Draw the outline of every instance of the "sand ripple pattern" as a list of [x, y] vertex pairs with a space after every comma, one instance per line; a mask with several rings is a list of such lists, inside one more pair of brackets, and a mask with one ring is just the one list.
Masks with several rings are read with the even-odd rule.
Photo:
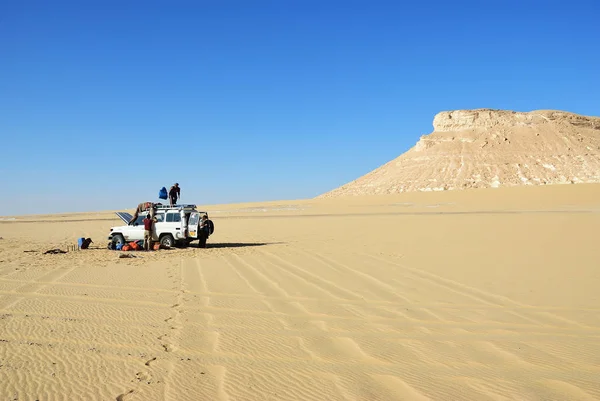
[[[347, 218], [335, 229], [300, 240], [314, 226], [301, 219], [285, 219], [286, 232], [295, 232], [278, 244], [234, 248], [194, 249], [102, 264], [90, 262], [91, 253], [48, 256], [22, 253], [22, 243], [5, 242], [18, 251], [0, 253], [0, 398], [24, 400], [250, 400], [600, 400], [600, 306], [592, 300], [585, 304], [538, 302], [527, 292], [510, 292], [517, 284], [495, 287], [456, 275], [462, 258], [448, 252], [442, 259], [416, 255], [418, 248], [405, 241], [386, 245], [399, 221], [406, 224], [416, 216], [375, 222], [385, 235], [373, 232], [369, 247], [354, 237], [351, 228], [369, 222], [366, 217]], [[433, 243], [459, 226], [467, 236], [471, 219], [453, 216], [449, 228], [434, 222], [427, 234]], [[598, 224], [597, 215], [580, 217], [591, 224]], [[266, 218], [264, 228], [282, 224]], [[479, 261], [475, 248], [465, 258]], [[231, 226], [247, 224], [247, 220], [231, 221]], [[531, 219], [559, 219], [563, 217], [536, 216]], [[501, 222], [496, 223], [496, 233], [504, 229]], [[493, 242], [482, 238], [481, 247]], [[510, 215], [501, 220], [525, 218]], [[340, 244], [328, 237], [346, 239]], [[561, 229], [571, 232], [566, 222]]]

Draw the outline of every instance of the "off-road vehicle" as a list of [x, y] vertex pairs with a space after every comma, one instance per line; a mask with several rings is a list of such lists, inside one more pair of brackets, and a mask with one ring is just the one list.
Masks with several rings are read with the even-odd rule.
[[[195, 204], [173, 205], [156, 205], [155, 217], [156, 221], [153, 225], [152, 236], [153, 241], [158, 241], [161, 245], [169, 247], [178, 246], [186, 246], [198, 238], [198, 223], [201, 215], [205, 213], [197, 210]], [[130, 225], [129, 224], [133, 216], [129, 213], [125, 212], [116, 212], [117, 215], [126, 225], [111, 227], [108, 239], [116, 245], [144, 239], [144, 227], [143, 220], [149, 214], [149, 210], [139, 213], [138, 218]]]

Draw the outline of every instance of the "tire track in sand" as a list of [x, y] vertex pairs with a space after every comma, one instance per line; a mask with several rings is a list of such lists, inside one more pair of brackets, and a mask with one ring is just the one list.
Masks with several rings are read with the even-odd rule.
[[[382, 263], [384, 263], [399, 267], [413, 276], [413, 277], [451, 291], [463, 296], [476, 300], [487, 305], [502, 306], [510, 305], [519, 308], [522, 312], [508, 311], [518, 317], [543, 325], [557, 325], [561, 327], [568, 325], [575, 326], [581, 328], [591, 328], [578, 322], [577, 322], [546, 311], [536, 311], [533, 306], [524, 304], [513, 300], [507, 297], [466, 285], [430, 272], [410, 267], [403, 263], [386, 260], [370, 254], [361, 254]], [[547, 322], [536, 320], [541, 318], [545, 319]], [[547, 323], [548, 320], [553, 321], [553, 323]], [[535, 316], [527, 316], [527, 314], [533, 315]]]
[[[268, 276], [265, 269], [264, 273], [253, 264], [260, 264], [263, 268], [267, 265], [257, 258], [248, 261], [243, 259], [239, 256], [234, 254], [230, 256], [234, 259], [232, 262], [244, 267], [244, 272], [254, 279], [254, 287], [260, 290], [265, 295], [260, 299], [266, 307], [273, 313], [277, 315], [284, 314], [287, 316], [294, 315], [313, 315], [299, 302], [298, 298], [290, 296], [288, 292], [279, 285], [275, 279]], [[310, 324], [321, 331], [325, 326], [325, 322], [315, 319], [311, 319]], [[282, 323], [284, 327], [289, 328], [291, 324], [285, 319], [278, 316], [278, 321]], [[301, 349], [303, 341], [300, 337], [298, 339]]]
[[362, 285], [368, 284], [374, 293], [382, 293], [393, 299], [393, 301], [385, 300], [388, 302], [400, 301], [408, 303], [413, 302], [397, 292], [397, 289], [369, 274], [365, 273], [353, 268], [348, 265], [334, 260], [318, 252], [308, 252], [302, 249], [298, 249], [298, 251], [326, 266], [330, 267], [341, 275], [345, 275], [349, 273], [359, 278]]
[[[59, 280], [69, 274], [84, 263], [81, 260], [78, 265], [70, 268], [58, 268], [51, 271], [32, 281], [26, 281], [24, 285], [15, 288], [12, 292], [17, 293], [22, 293], [23, 295], [30, 294], [35, 294], [42, 289], [55, 284]], [[25, 299], [25, 296], [17, 296], [13, 301], [3, 305], [0, 303], [0, 310], [6, 310], [16, 305]], [[45, 296], [40, 294], [41, 298]]]
[[[275, 296], [279, 298], [276, 302], [265, 298], [261, 301], [271, 312], [276, 319], [281, 323], [284, 328], [288, 329], [292, 328], [289, 321], [282, 317], [282, 314], [286, 316], [297, 314], [301, 314], [312, 315], [299, 303], [291, 300], [289, 294], [272, 279], [258, 269], [251, 263], [234, 254], [229, 261], [226, 257], [226, 261], [253, 289], [266, 297], [271, 297]], [[317, 355], [307, 347], [304, 339], [300, 336], [293, 336], [297, 342], [297, 346], [313, 359], [318, 359]], [[325, 322], [314, 319], [310, 319], [309, 324], [317, 329], [322, 330], [325, 326]], [[255, 259], [251, 261], [258, 264], [258, 260]]]
[[338, 284], [327, 280], [304, 269], [296, 264], [286, 260], [279, 256], [271, 252], [263, 250], [259, 250], [272, 265], [293, 275], [310, 284], [333, 297], [336, 299], [347, 300], [360, 300], [364, 298], [358, 294], [340, 287]]
[[[298, 347], [306, 352], [312, 360], [361, 360], [367, 363], [381, 364], [381, 361], [365, 352], [354, 339], [344, 336], [331, 336], [325, 325], [318, 325], [319, 329], [323, 330], [323, 335], [318, 336], [296, 337]], [[357, 294], [343, 288], [331, 281], [322, 278], [275, 254], [261, 250], [262, 253], [271, 259], [270, 264], [282, 269], [282, 264], [292, 269], [284, 269], [297, 277], [329, 293], [333, 297], [343, 301], [347, 298], [354, 299], [363, 299]], [[276, 293], [284, 296], [288, 294], [278, 287], [275, 282], [249, 264], [237, 256], [233, 261], [226, 258], [226, 262], [235, 270], [238, 275], [242, 275], [245, 282], [255, 291], [264, 295], [272, 295], [274, 287]], [[251, 272], [255, 279], [251, 284], [249, 278], [244, 276], [234, 264], [241, 267], [245, 267], [244, 274]], [[286, 328], [290, 326], [283, 319], [279, 318]], [[310, 323], [314, 325], [315, 321]]]

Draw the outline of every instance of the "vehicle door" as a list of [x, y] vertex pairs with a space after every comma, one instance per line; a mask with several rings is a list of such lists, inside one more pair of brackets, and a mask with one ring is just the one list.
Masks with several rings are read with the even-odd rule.
[[191, 212], [188, 221], [188, 237], [192, 239], [198, 238], [198, 225], [200, 217], [200, 213], [198, 212]]
[[166, 229], [164, 225], [165, 223], [165, 213], [156, 213], [155, 216], [156, 221], [153, 225], [153, 229], [152, 236], [153, 240], [156, 241], [160, 238], [160, 234], [166, 231]]
[[146, 214], [140, 214], [136, 220], [134, 221], [132, 225], [124, 226], [123, 233], [122, 233], [124, 237], [127, 242], [135, 241], [144, 239], [144, 225], [143, 221], [146, 217]]
[[163, 224], [164, 230], [163, 232], [167, 232], [171, 234], [175, 240], [183, 239], [184, 235], [181, 230], [182, 230], [181, 216], [179, 211], [175, 210], [169, 211], [165, 214], [165, 223]]
[[186, 238], [188, 229], [188, 216], [186, 216], [186, 214], [184, 210], [181, 210], [180, 212], [181, 230], [182, 238]]

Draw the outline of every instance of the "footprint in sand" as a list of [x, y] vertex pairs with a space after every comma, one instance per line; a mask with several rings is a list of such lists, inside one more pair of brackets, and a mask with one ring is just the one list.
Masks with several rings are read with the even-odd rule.
[[174, 347], [172, 344], [162, 344], [163, 349], [164, 347], [165, 352], [170, 352], [174, 351], [175, 348]]
[[124, 401], [126, 396], [134, 392], [134, 390], [129, 390], [128, 392], [121, 394], [116, 397], [116, 401]]
[[137, 372], [136, 375], [136, 380], [139, 382], [145, 382], [149, 384], [152, 380], [152, 377], [149, 372], [145, 372], [143, 371], [141, 372]]

